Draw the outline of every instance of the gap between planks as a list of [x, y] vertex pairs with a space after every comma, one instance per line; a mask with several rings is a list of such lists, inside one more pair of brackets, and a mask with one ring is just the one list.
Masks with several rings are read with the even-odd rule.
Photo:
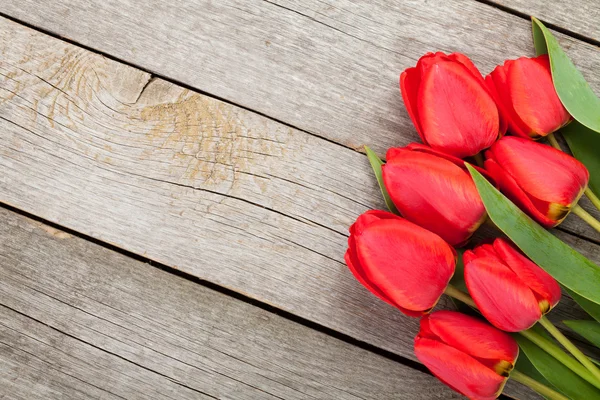
[[141, 65], [122, 59], [111, 54], [63, 36], [57, 33], [32, 24], [4, 13], [0, 10], [0, 18], [4, 18], [28, 28], [78, 47], [90, 52], [104, 57], [108, 59], [150, 74], [150, 78], [139, 94], [138, 99], [142, 96], [143, 92], [154, 79], [159, 79], [183, 88], [220, 101], [225, 103], [253, 113], [270, 120], [328, 142], [347, 149], [364, 154], [366, 154], [363, 147], [355, 148], [333, 140], [325, 136], [303, 129], [288, 122], [284, 121], [255, 109], [249, 108], [243, 105], [211, 93], [206, 92], [201, 89], [192, 86], [182, 81], [177, 80], [148, 69]]
[[296, 323], [320, 332], [339, 340], [419, 371], [431, 375], [428, 369], [420, 363], [350, 336], [310, 320], [271, 305], [233, 290], [199, 278], [183, 271], [153, 260], [93, 237], [37, 216], [8, 204], [0, 202], [0, 208], [45, 225], [69, 235], [82, 239], [109, 250], [169, 273], [173, 275], [194, 283], [279, 316]]
[[[40, 395], [60, 383], [73, 378], [83, 384], [67, 390], [102, 391], [120, 398], [165, 397], [176, 392], [178, 398], [216, 398], [265, 399], [302, 398], [387, 399], [397, 395], [403, 398], [459, 398], [429, 375], [370, 353], [286, 319], [206, 288], [155, 268], [80, 237], [8, 210], [0, 210], [0, 217], [7, 223], [0, 226], [0, 258], [5, 259], [0, 270], [5, 276], [0, 285], [2, 305], [0, 356], [17, 364], [0, 370], [0, 380], [9, 379], [9, 394], [19, 391], [34, 391]], [[45, 376], [31, 388], [21, 382], [33, 359], [46, 365], [39, 373]], [[56, 379], [56, 373], [65, 374], [68, 378]]]
[[[52, 22], [46, 22], [44, 19], [44, 24], [31, 24], [11, 14], [23, 15], [18, 13], [19, 7], [10, 6], [5, 9], [10, 11], [3, 11], [0, 15], [4, 15], [8, 19], [46, 34], [83, 48], [111, 59], [150, 73], [157, 77], [194, 91], [195, 91], [235, 106], [252, 112], [264, 117], [318, 138], [347, 149], [351, 149], [363, 153], [362, 144], [357, 144], [352, 139], [352, 133], [349, 138], [343, 135], [349, 136], [347, 131], [340, 135], [335, 134], [335, 128], [331, 128], [331, 132], [312, 129], [306, 127], [294, 120], [294, 118], [279, 118], [270, 111], [274, 109], [266, 110], [252, 103], [244, 104], [243, 98], [238, 99], [234, 96], [222, 96], [214, 90], [203, 90], [202, 86], [198, 84], [192, 79], [193, 84], [190, 84], [190, 80], [182, 79], [180, 74], [177, 79], [169, 77], [165, 70], [157, 71], [156, 68], [147, 68], [148, 62], [132, 62], [122, 57], [115, 56], [113, 52], [103, 50], [105, 43], [99, 42], [97, 46], [90, 46], [85, 44], [80, 40], [74, 40], [82, 38], [73, 32], [77, 32], [77, 28], [70, 34], [68, 39], [60, 33], [68, 28], [61, 25], [57, 28], [47, 29], [46, 25], [52, 26]], [[468, 2], [464, 5], [478, 4], [482, 7], [463, 7], [460, 4], [454, 4], [449, 6], [449, 11], [456, 12], [454, 8], [461, 6], [461, 10], [464, 8], [465, 13], [485, 13], [485, 9], [494, 9], [500, 11], [502, 15], [506, 15], [512, 17], [516, 17], [522, 20], [527, 18], [523, 13], [502, 5], [497, 2], [485, 0], [480, 1], [475, 0]], [[353, 38], [373, 45], [372, 41], [369, 41], [342, 30], [317, 18], [311, 16], [304, 12], [299, 11], [297, 6], [289, 6], [278, 4], [282, 1], [265, 1], [264, 3], [295, 14], [300, 18], [306, 18], [327, 28], [348, 35]], [[596, 243], [600, 243], [597, 233], [577, 218], [571, 217], [565, 221], [559, 229], [572, 233]], [[492, 23], [488, 20], [494, 16], [486, 15], [480, 23], [487, 24]], [[357, 122], [359, 140], [363, 140], [360, 131], [366, 130]], [[428, 11], [435, 11], [435, 5], [422, 5], [421, 8], [432, 8]], [[514, 23], [508, 18], [501, 18], [500, 23]], [[389, 142], [384, 134], [382, 143], [389, 147]], [[377, 140], [373, 140], [372, 147], [377, 147]], [[411, 131], [406, 133], [409, 135], [415, 135], [410, 125]], [[584, 208], [588, 204], [587, 199], [583, 199]], [[502, 29], [498, 29], [499, 34], [506, 34]], [[30, 14], [35, 15], [38, 11], [32, 10]], [[197, 6], [202, 7], [201, 2], [197, 1]], [[406, 121], [402, 121], [403, 129], [406, 125]], [[389, 100], [382, 96], [384, 102]], [[373, 124], [375, 130], [380, 128]], [[375, 148], [381, 153], [384, 150]], [[565, 45], [569, 46], [572, 44], [567, 42]], [[377, 116], [379, 120], [383, 119], [381, 116]], [[322, 125], [328, 125], [325, 120]], [[567, 33], [567, 37], [574, 36]], [[392, 50], [385, 48], [386, 52]], [[405, 144], [406, 138], [401, 143]], [[310, 1], [306, 1], [302, 3], [310, 3]], [[77, 4], [76, 0], [72, 4]], [[559, 40], [564, 39], [559, 36]], [[585, 69], [590, 69], [588, 65]], [[25, 5], [25, 9], [29, 6]], [[48, 18], [52, 18], [49, 14]], [[396, 109], [393, 113], [397, 113]]]
[[[600, 47], [600, 41], [569, 29], [558, 25], [538, 16], [532, 15], [537, 18], [549, 29], [597, 47]], [[484, 4], [528, 21], [531, 22], [531, 17], [528, 13], [507, 5], [491, 0], [472, 0]]]

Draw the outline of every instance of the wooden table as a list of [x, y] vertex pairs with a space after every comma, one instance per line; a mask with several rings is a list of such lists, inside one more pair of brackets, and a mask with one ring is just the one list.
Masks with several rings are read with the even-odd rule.
[[[399, 73], [428, 51], [467, 52], [485, 74], [504, 59], [533, 54], [528, 14], [534, 13], [559, 32], [556, 36], [595, 89], [600, 93], [599, 4], [588, 0], [575, 8], [568, 2], [505, 0], [400, 1], [242, 0], [199, 1], [0, 0], [0, 232], [0, 394], [12, 399], [437, 399], [460, 398], [428, 374], [413, 356], [412, 342], [419, 323], [373, 297], [352, 278], [343, 261], [349, 225], [364, 210], [384, 207], [361, 146], [369, 144], [378, 152], [419, 140], [402, 105], [397, 83]], [[596, 262], [600, 261], [600, 237], [572, 216], [555, 233]], [[552, 316], [557, 320], [579, 315], [568, 297]], [[506, 395], [525, 399], [536, 397], [517, 385], [508, 384]]]

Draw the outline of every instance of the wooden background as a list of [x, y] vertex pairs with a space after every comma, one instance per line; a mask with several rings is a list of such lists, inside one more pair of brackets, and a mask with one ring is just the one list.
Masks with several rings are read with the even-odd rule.
[[[0, 386], [9, 398], [32, 398], [402, 399], [459, 398], [424, 371], [413, 355], [412, 342], [419, 325], [369, 294], [352, 277], [343, 263], [348, 227], [362, 211], [384, 207], [361, 146], [368, 144], [382, 155], [386, 148], [419, 140], [402, 104], [397, 76], [427, 51], [465, 52], [486, 73], [507, 58], [534, 54], [527, 14], [534, 14], [554, 28], [558, 39], [596, 91], [600, 94], [599, 5], [587, 0], [575, 9], [567, 1], [268, 1], [164, 1], [0, 0], [0, 200], [5, 206], [0, 212]], [[596, 262], [600, 262], [600, 236], [572, 215], [555, 233]], [[567, 298], [552, 316], [557, 321], [580, 313]], [[531, 393], [512, 383], [505, 392], [515, 398], [536, 398]]]

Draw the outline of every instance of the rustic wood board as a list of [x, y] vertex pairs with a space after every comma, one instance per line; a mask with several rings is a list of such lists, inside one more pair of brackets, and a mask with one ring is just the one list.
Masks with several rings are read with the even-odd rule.
[[582, 36], [587, 40], [596, 42], [600, 41], [600, 27], [598, 23], [600, 20], [600, 3], [594, 0], [580, 0], [576, 2], [572, 2], [567, 0], [494, 0], [493, 2], [509, 9], [514, 12], [521, 13], [534, 16], [543, 21]]
[[[364, 155], [214, 99], [181, 88], [139, 71], [6, 20], [0, 20], [2, 62], [0, 66], [0, 129], [6, 139], [0, 142], [1, 200], [46, 219], [236, 291], [407, 358], [413, 358], [412, 339], [417, 330], [417, 320], [405, 317], [370, 294], [352, 278], [343, 262], [347, 228], [359, 212], [382, 205]], [[561, 235], [595, 260], [600, 259], [600, 247], [568, 235]]]
[[[453, 0], [441, 2], [404, 1], [391, 3], [387, 1], [313, 0], [292, 1], [236, 0], [190, 0], [176, 6], [157, 0], [141, 2], [130, 0], [115, 2], [79, 0], [20, 1], [0, 0], [1, 12], [190, 86], [351, 148], [360, 149], [367, 143], [382, 155], [389, 146], [403, 145], [418, 139], [403, 106], [398, 87], [398, 75], [427, 51], [459, 51], [470, 55], [485, 74], [504, 59], [534, 54], [529, 21], [472, 0]], [[595, 47], [559, 34], [558, 38], [595, 88], [600, 89], [599, 63], [600, 55]], [[600, 235], [576, 218], [565, 221], [564, 228], [600, 243]]]
[[0, 378], [2, 394], [11, 398], [35, 399], [67, 398], [240, 399], [392, 399], [460, 398], [429, 375], [329, 336], [187, 280], [6, 210], [0, 209]]

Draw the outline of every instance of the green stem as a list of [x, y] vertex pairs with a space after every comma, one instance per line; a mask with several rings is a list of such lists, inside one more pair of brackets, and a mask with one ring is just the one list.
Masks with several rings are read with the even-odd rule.
[[520, 372], [514, 369], [510, 374], [510, 378], [527, 386], [548, 399], [553, 400], [569, 400], [569, 398], [559, 393], [547, 386]]
[[478, 166], [482, 168], [484, 167], [484, 160], [482, 154], [483, 153], [478, 153], [473, 156], [473, 157], [477, 165]]
[[600, 382], [579, 362], [567, 354], [558, 346], [551, 341], [536, 333], [530, 330], [525, 330], [518, 333], [528, 339], [539, 347], [545, 351], [582, 378], [591, 384], [600, 389]]
[[597, 197], [588, 186], [584, 192], [585, 194], [588, 198], [599, 211], [600, 209], [600, 198]]
[[558, 150], [563, 151], [554, 135], [554, 133], [551, 133], [546, 136], [551, 146], [557, 149]]
[[449, 296], [458, 300], [476, 309], [477, 309], [477, 307], [472, 298], [467, 294], [452, 285], [449, 284], [446, 289], [444, 293]]
[[600, 369], [583, 353], [565, 336], [543, 315], [539, 322], [550, 334], [580, 362], [588, 370], [593, 374], [596, 379], [600, 382]]
[[576, 205], [572, 208], [572, 212], [578, 216], [582, 219], [589, 225], [595, 229], [596, 231], [600, 232], [600, 221], [599, 221], [586, 211], [580, 206]]

